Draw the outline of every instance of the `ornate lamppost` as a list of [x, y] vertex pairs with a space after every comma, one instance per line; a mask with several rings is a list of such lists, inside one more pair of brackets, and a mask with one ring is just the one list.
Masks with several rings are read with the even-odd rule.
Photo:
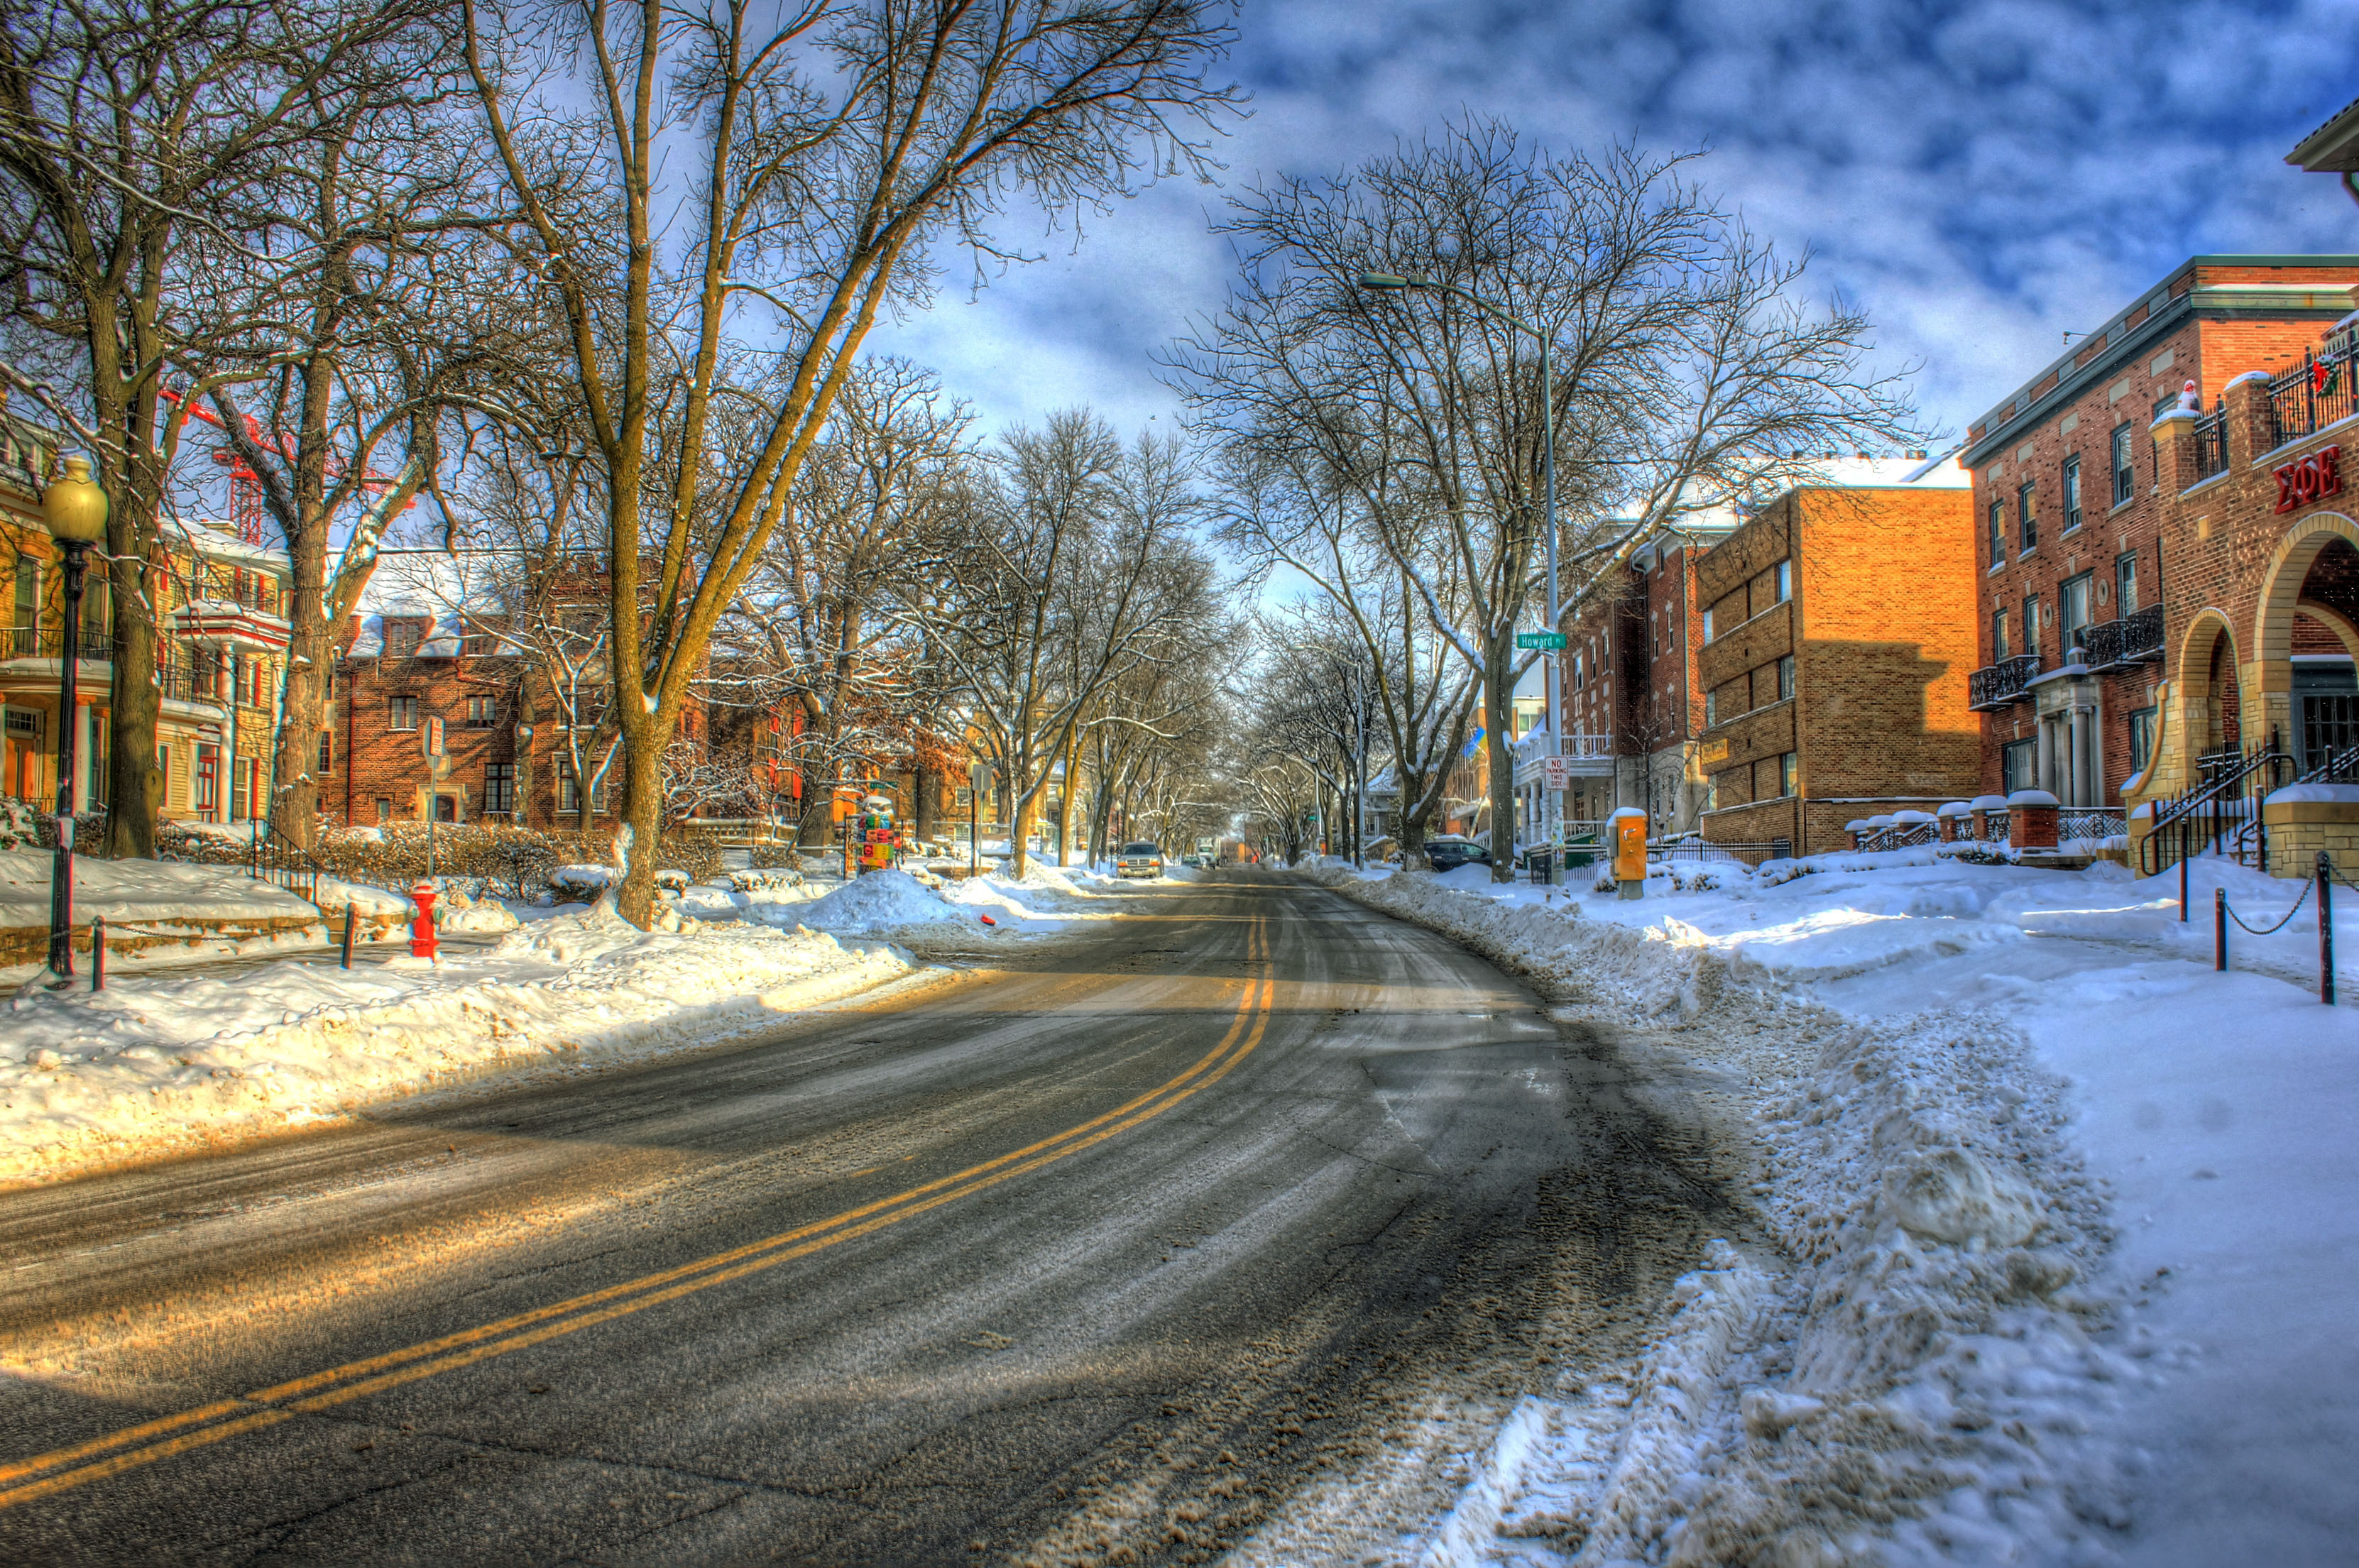
[[80, 653], [80, 613], [87, 550], [104, 540], [109, 502], [105, 491], [92, 476], [90, 459], [78, 453], [64, 459], [65, 475], [44, 489], [42, 499], [44, 517], [50, 535], [61, 549], [64, 573], [60, 713], [59, 717], [57, 842], [53, 871], [48, 968], [61, 980], [74, 975], [71, 943], [71, 888], [74, 840], [77, 681]]

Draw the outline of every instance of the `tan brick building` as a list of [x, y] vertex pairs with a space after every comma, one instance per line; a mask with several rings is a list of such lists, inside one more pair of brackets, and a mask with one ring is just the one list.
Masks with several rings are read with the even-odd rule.
[[[2193, 778], [2201, 754], [2267, 738], [2239, 712], [2247, 693], [2291, 749], [2305, 756], [2299, 721], [2351, 690], [2350, 659], [2328, 615], [2285, 611], [2276, 664], [2245, 671], [2264, 630], [2255, 619], [2269, 560], [2288, 528], [2264, 455], [2286, 442], [2248, 397], [2239, 412], [2221, 409], [2222, 395], [2240, 374], [2292, 370], [2353, 306], [2359, 256], [2192, 256], [2032, 377], [1971, 429], [1962, 460], [1973, 473], [1978, 649], [1972, 697], [1984, 733], [1982, 791], [2040, 788], [2084, 812], [2114, 811]], [[2328, 549], [2319, 569], [2332, 578], [2341, 556]], [[2190, 382], [2198, 410], [2175, 412]], [[2172, 724], [2172, 703], [2205, 692]]]
[[1980, 724], [1967, 703], [1967, 678], [1976, 662], [1971, 495], [1955, 467], [1882, 461], [1832, 469], [1829, 483], [1787, 491], [1699, 561], [1694, 583], [1707, 616], [1697, 669], [1705, 711], [1698, 757], [1708, 782], [1702, 833], [1717, 842], [1788, 842], [1798, 855], [1843, 846], [1846, 822], [1905, 808], [1928, 811], [1972, 790], [1981, 770]]

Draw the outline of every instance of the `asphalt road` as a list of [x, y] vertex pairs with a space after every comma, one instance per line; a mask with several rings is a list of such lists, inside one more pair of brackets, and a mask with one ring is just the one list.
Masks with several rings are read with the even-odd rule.
[[1691, 1258], [1723, 1203], [1693, 1142], [1628, 1090], [1614, 1051], [1475, 957], [1322, 890], [1274, 880], [1211, 882], [1145, 895], [1153, 915], [818, 1015], [737, 1044], [148, 1171], [0, 1197], [0, 1563], [864, 1563], [1192, 1562], [1218, 1555], [1313, 1481], [1366, 1463], [1400, 1439], [1405, 1391], [1442, 1371], [1501, 1387], [1581, 1349], [1582, 1323], [1625, 1321]]

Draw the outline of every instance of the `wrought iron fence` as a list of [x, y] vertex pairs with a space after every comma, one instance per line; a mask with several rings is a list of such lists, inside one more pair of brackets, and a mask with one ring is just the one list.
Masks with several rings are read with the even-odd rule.
[[1684, 837], [1650, 841], [1647, 849], [1649, 863], [1676, 862], [1735, 862], [1756, 866], [1768, 859], [1790, 857], [1791, 841], [1782, 838], [1767, 841], [1720, 841]]
[[2001, 706], [2019, 699], [2025, 694], [2028, 681], [2040, 671], [2038, 655], [2025, 654], [2005, 659], [1969, 673], [1970, 706], [1978, 709]]
[[2195, 420], [2193, 432], [2195, 446], [2195, 474], [2198, 481], [2226, 471], [2227, 463], [2226, 420], [2224, 407], [2221, 407]]
[[2313, 433], [2354, 413], [2355, 372], [2359, 372], [2350, 347], [2321, 356], [2307, 351], [2302, 364], [2270, 380], [2267, 412], [2271, 424], [2270, 449]]
[[309, 901], [317, 902], [318, 882], [326, 868], [313, 853], [284, 834], [265, 820], [253, 823], [253, 836], [248, 857], [248, 870], [253, 878], [284, 888]]
[[2123, 808], [2064, 808], [2059, 812], [2058, 833], [2060, 842], [2098, 841], [2126, 833], [2126, 813]]
[[1879, 851], [1914, 847], [1940, 842], [1938, 822], [1893, 823], [1861, 836], [1860, 849]]

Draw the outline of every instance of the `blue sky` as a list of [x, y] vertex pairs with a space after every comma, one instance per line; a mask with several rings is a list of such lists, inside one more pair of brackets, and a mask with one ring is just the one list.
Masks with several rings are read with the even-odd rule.
[[[2292, 144], [2359, 93], [2359, 0], [2243, 4], [1712, 0], [1552, 5], [1375, 0], [1249, 0], [1232, 68], [1254, 102], [1220, 149], [1232, 186], [1262, 172], [1336, 170], [1465, 112], [1501, 115], [1530, 138], [1560, 149], [1630, 139], [1658, 152], [1710, 148], [1700, 175], [1762, 234], [1814, 254], [1810, 286], [1852, 295], [1874, 318], [1880, 362], [1920, 365], [1916, 395], [1927, 418], [1953, 435], [2060, 350], [2060, 332], [2093, 327], [2190, 253], [2359, 251], [2359, 208], [2331, 177], [2304, 175], [2281, 162]], [[992, 427], [1086, 401], [1128, 430], [1174, 412], [1147, 354], [1220, 299], [1231, 259], [1206, 226], [1224, 191], [1187, 180], [1161, 183], [1091, 222], [1078, 248], [1065, 234], [1038, 237], [1048, 257], [995, 280], [975, 298], [949, 289], [930, 311], [871, 341], [937, 367]]]

